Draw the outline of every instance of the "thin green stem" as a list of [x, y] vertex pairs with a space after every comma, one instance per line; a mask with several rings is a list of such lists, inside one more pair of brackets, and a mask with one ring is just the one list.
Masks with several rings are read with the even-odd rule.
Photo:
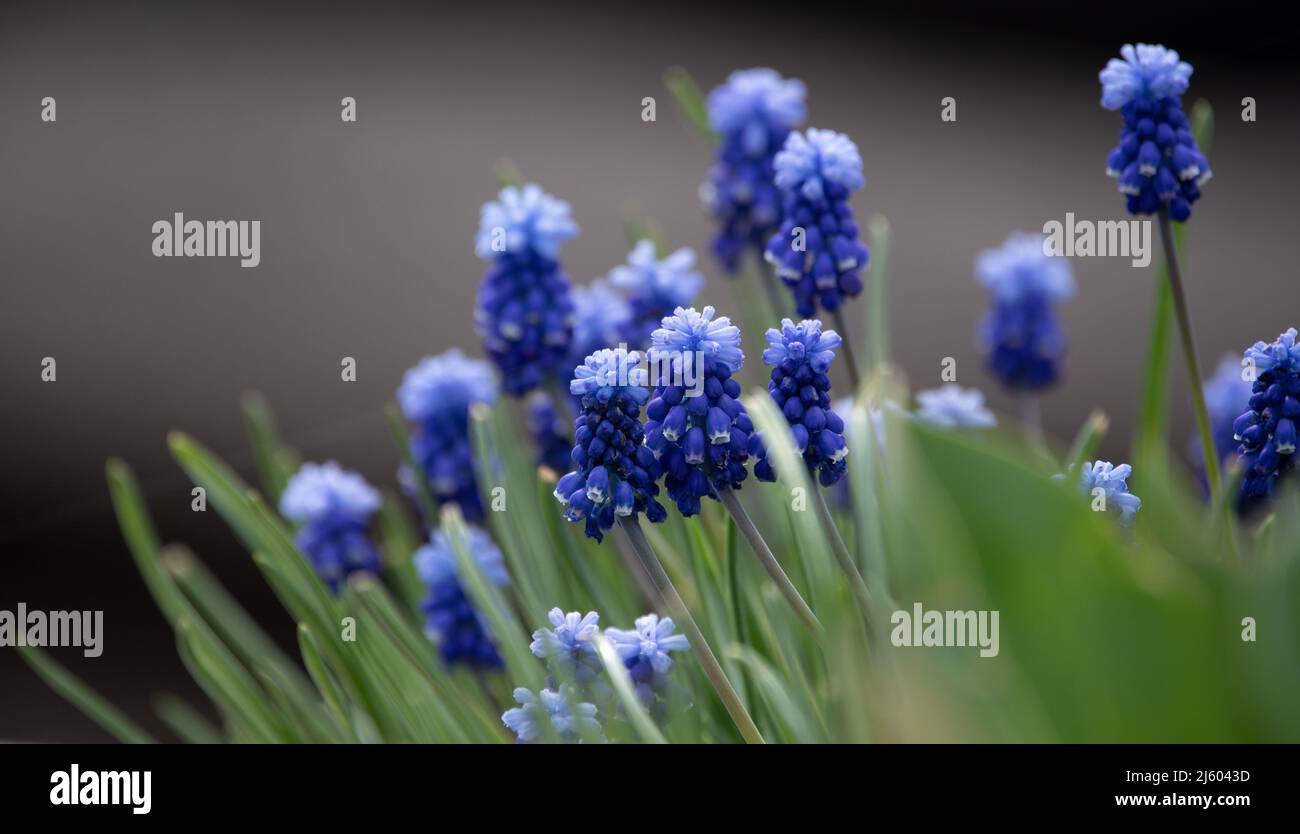
[[720, 501], [727, 510], [758, 560], [797, 616], [814, 636], [820, 638], [823, 629], [820, 622], [785, 572], [733, 491], [729, 487], [718, 491]]
[[835, 524], [829, 507], [826, 503], [822, 490], [813, 485], [812, 505], [820, 523], [831, 542], [836, 561], [849, 580], [851, 588], [869, 628], [873, 611], [871, 595], [857, 566]]
[[635, 516], [627, 516], [619, 519], [622, 528], [646, 571], [657, 587], [661, 597], [672, 615], [684, 629], [702, 669], [744, 739], [748, 743], [764, 743], [764, 739], [725, 674], [699, 628], [650, 545]]
[[853, 339], [848, 329], [842, 308], [838, 308], [831, 313], [837, 330], [842, 340], [843, 354], [846, 362], [852, 388], [855, 396], [861, 385], [861, 377], [853, 348]]
[[1204, 465], [1213, 503], [1217, 503], [1223, 488], [1219, 463], [1204, 397], [1200, 370], [1188, 307], [1170, 221], [1167, 209], [1162, 209], [1159, 214], [1159, 223], [1170, 286], [1197, 427], [1204, 455]]

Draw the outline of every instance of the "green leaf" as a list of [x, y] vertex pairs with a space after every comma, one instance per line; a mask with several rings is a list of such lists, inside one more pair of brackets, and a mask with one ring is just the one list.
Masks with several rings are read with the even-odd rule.
[[28, 646], [19, 646], [18, 655], [56, 692], [83, 712], [107, 732], [122, 742], [135, 744], [153, 743], [154, 739], [118, 709], [87, 686], [41, 649]]
[[709, 124], [707, 103], [699, 86], [692, 76], [682, 67], [672, 67], [665, 73], [664, 84], [670, 92], [680, 111], [699, 136], [710, 144], [715, 144], [720, 140]]

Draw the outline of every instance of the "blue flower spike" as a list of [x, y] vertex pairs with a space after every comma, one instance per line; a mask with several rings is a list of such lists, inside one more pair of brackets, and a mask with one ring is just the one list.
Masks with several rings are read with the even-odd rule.
[[719, 227], [711, 248], [726, 274], [736, 273], [746, 252], [761, 253], [780, 225], [783, 199], [774, 181], [774, 160], [792, 130], [801, 124], [806, 116], [804, 83], [794, 79], [786, 79], [772, 69], [761, 68], [732, 72], [726, 82], [710, 92], [707, 103], [710, 127], [721, 136], [716, 161], [700, 193]]
[[569, 391], [580, 400], [581, 411], [575, 422], [575, 444], [570, 457], [575, 468], [559, 480], [553, 494], [566, 507], [564, 516], [568, 521], [584, 523], [586, 535], [600, 541], [617, 519], [644, 513], [652, 523], [666, 519], [666, 509], [656, 501], [658, 462], [644, 442], [644, 428], [640, 419], [641, 409], [648, 397], [646, 368], [640, 367], [642, 356], [636, 351], [602, 349], [587, 357], [583, 365], [577, 367]]
[[1194, 68], [1180, 59], [1177, 52], [1160, 45], [1126, 44], [1121, 49], [1122, 59], [1111, 59], [1099, 75], [1102, 86], [1102, 107], [1120, 111], [1123, 121], [1119, 144], [1107, 157], [1106, 174], [1117, 179], [1119, 191], [1126, 196], [1127, 211], [1136, 215], [1149, 215], [1166, 208], [1171, 219], [1181, 222], [1187, 220], [1203, 186], [1211, 177], [1210, 165], [1196, 144], [1181, 101]]
[[803, 133], [791, 133], [774, 161], [775, 181], [783, 193], [783, 215], [779, 230], [770, 238], [764, 255], [793, 294], [798, 315], [812, 318], [818, 306], [832, 312], [839, 310], [845, 299], [858, 296], [863, 286], [862, 271], [868, 267], [868, 249], [859, 239], [859, 228], [848, 202], [851, 194], [865, 184], [860, 154], [856, 145], [844, 134], [813, 128]]
[[1079, 484], [1082, 493], [1091, 499], [1094, 511], [1101, 511], [1119, 513], [1122, 525], [1130, 526], [1141, 504], [1141, 499], [1128, 491], [1127, 479], [1132, 473], [1132, 467], [1127, 464], [1114, 465], [1107, 461], [1084, 462], [1081, 469]]
[[[695, 269], [695, 254], [690, 248], [681, 248], [661, 259], [657, 255], [655, 243], [649, 240], [640, 240], [628, 255], [627, 263], [614, 268], [608, 275], [609, 283], [625, 292], [631, 308], [631, 318], [623, 332], [623, 337], [630, 347], [641, 350], [649, 347], [653, 331], [658, 328], [663, 317], [672, 313], [676, 308], [688, 306], [693, 303], [703, 285], [703, 276]], [[617, 343], [607, 343], [598, 347], [613, 347]]]
[[518, 397], [550, 380], [567, 364], [573, 333], [573, 304], [569, 282], [558, 261], [560, 245], [579, 231], [570, 214], [569, 204], [544, 193], [540, 187], [532, 183], [521, 188], [504, 187], [496, 200], [483, 205], [476, 243], [477, 255], [492, 264], [480, 285], [475, 313], [476, 326], [487, 352], [500, 370], [504, 391]]
[[[469, 421], [471, 408], [479, 404], [492, 405], [497, 397], [497, 383], [492, 365], [484, 360], [470, 359], [456, 348], [434, 357], [427, 357], [406, 372], [397, 393], [397, 398], [404, 416], [417, 427], [411, 442], [411, 454], [421, 468], [438, 507], [450, 502], [458, 505], [465, 518], [471, 521], [481, 520], [483, 512], [475, 479]], [[398, 476], [409, 494], [415, 492], [414, 475], [404, 467]]]
[[1058, 379], [1060, 364], [1065, 352], [1066, 340], [1057, 319], [1055, 304], [1074, 295], [1074, 281], [1068, 260], [1045, 254], [1041, 235], [1018, 232], [1012, 234], [1001, 247], [982, 252], [977, 258], [975, 268], [976, 278], [988, 289], [991, 309], [981, 325], [981, 334], [989, 370], [1009, 389], [1020, 392], [1037, 392], [1049, 387]]
[[[430, 542], [420, 547], [414, 555], [414, 567], [429, 592], [422, 606], [426, 616], [425, 633], [438, 648], [443, 661], [449, 665], [463, 664], [473, 668], [492, 669], [501, 668], [503, 664], [486, 621], [475, 609], [462, 584], [454, 550], [448, 537], [440, 529], [432, 535]], [[466, 526], [466, 545], [476, 564], [489, 581], [503, 587], [510, 583], [501, 553], [486, 532], [476, 527]]]
[[522, 687], [514, 690], [513, 695], [519, 706], [505, 711], [502, 716], [503, 723], [517, 735], [517, 743], [529, 743], [546, 740], [549, 735], [563, 743], [596, 742], [603, 741], [597, 707], [593, 704], [577, 701], [571, 689], [564, 687], [559, 690], [544, 689], [537, 693]]
[[718, 489], [739, 488], [748, 475], [746, 463], [752, 456], [758, 463], [756, 477], [772, 480], [762, 441], [740, 401], [740, 385], [732, 376], [741, 369], [745, 357], [740, 348], [740, 332], [727, 317], [715, 317], [714, 307], [705, 307], [702, 312], [689, 308], [677, 308], [653, 334], [649, 358], [659, 381], [646, 409], [645, 444], [661, 470], [667, 494], [685, 517], [700, 513], [702, 497], [718, 498]]
[[336, 462], [322, 464], [306, 463], [290, 479], [281, 497], [280, 510], [286, 518], [301, 525], [295, 541], [332, 592], [337, 593], [343, 581], [355, 572], [378, 573], [380, 565], [378, 554], [369, 537], [370, 519], [381, 504], [380, 494], [357, 473], [343, 470]]
[[769, 394], [790, 425], [796, 447], [811, 471], [815, 473], [823, 486], [832, 486], [845, 475], [848, 449], [844, 436], [845, 424], [831, 404], [829, 369], [842, 340], [834, 330], [823, 331], [819, 320], [804, 320], [797, 324], [784, 318], [781, 329], [769, 329], [765, 334], [770, 346], [763, 351], [763, 362], [773, 367], [768, 387]]
[[1259, 342], [1245, 351], [1242, 365], [1254, 378], [1247, 409], [1234, 422], [1234, 437], [1240, 444], [1238, 451], [1244, 472], [1239, 499], [1241, 509], [1248, 510], [1258, 506], [1272, 496], [1279, 481], [1295, 469], [1297, 426], [1300, 421], [1300, 345], [1295, 328], [1290, 328], [1271, 343]]
[[[1240, 357], [1229, 355], [1222, 358], [1212, 376], [1204, 382], [1204, 393], [1212, 430], [1214, 445], [1221, 463], [1235, 457], [1240, 443], [1235, 434], [1234, 426], [1238, 417], [1248, 409], [1253, 390], [1253, 383], [1245, 378], [1243, 365]], [[1199, 440], [1193, 432], [1188, 445], [1189, 455], [1204, 472], [1203, 452]]]

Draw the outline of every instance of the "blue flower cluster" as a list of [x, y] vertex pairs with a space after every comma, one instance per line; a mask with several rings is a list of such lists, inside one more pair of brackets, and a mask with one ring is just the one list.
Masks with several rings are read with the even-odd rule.
[[1107, 461], [1084, 462], [1081, 468], [1079, 484], [1081, 492], [1092, 500], [1092, 505], [1096, 511], [1118, 512], [1124, 525], [1130, 526], [1141, 504], [1140, 498], [1129, 492], [1126, 480], [1132, 473], [1132, 467], [1128, 464], [1114, 465]]
[[1278, 480], [1295, 468], [1297, 433], [1296, 423], [1300, 421], [1300, 346], [1297, 342], [1297, 330], [1291, 327], [1272, 343], [1259, 342], [1245, 351], [1243, 365], [1252, 369], [1255, 377], [1247, 409], [1234, 422], [1234, 436], [1240, 443], [1239, 452], [1244, 471], [1240, 495], [1240, 506], [1249, 509], [1271, 496]]
[[916, 394], [918, 409], [915, 416], [920, 422], [938, 427], [963, 429], [995, 427], [997, 423], [996, 417], [986, 408], [984, 394], [976, 389], [964, 389], [952, 383]]
[[513, 695], [519, 706], [508, 710], [502, 715], [502, 722], [516, 734], [518, 743], [534, 742], [543, 738], [549, 730], [559, 741], [571, 743], [589, 740], [603, 742], [597, 707], [591, 703], [577, 702], [569, 688], [563, 687], [558, 691], [547, 689], [534, 693], [526, 688], [521, 687], [514, 690]]
[[1119, 191], [1127, 196], [1127, 210], [1133, 214], [1152, 214], [1165, 207], [1173, 220], [1184, 221], [1190, 216], [1192, 204], [1200, 197], [1200, 188], [1212, 177], [1208, 161], [1198, 148], [1181, 104], [1181, 95], [1186, 91], [1193, 68], [1179, 59], [1178, 53], [1159, 45], [1127, 44], [1120, 49], [1123, 60], [1113, 58], [1099, 74], [1103, 89], [1101, 105], [1108, 110], [1120, 110], [1123, 120], [1120, 143], [1107, 158], [1107, 174], [1118, 179]]
[[1037, 391], [1050, 385], [1058, 378], [1060, 362], [1065, 352], [1065, 338], [1056, 317], [1054, 303], [1072, 297], [1074, 289], [1072, 272], [1066, 259], [1045, 255], [1042, 236], [1018, 232], [1011, 235], [1000, 248], [983, 251], [976, 260], [976, 278], [989, 290], [991, 309], [981, 326], [989, 370], [1010, 389]]
[[572, 340], [573, 310], [569, 281], [557, 261], [560, 243], [576, 235], [579, 229], [570, 216], [570, 205], [543, 192], [539, 186], [532, 183], [521, 188], [505, 187], [497, 199], [483, 205], [476, 246], [478, 256], [492, 263], [480, 286], [475, 313], [476, 325], [486, 350], [501, 371], [503, 389], [518, 397], [545, 382], [566, 365]]
[[582, 687], [589, 687], [598, 680], [602, 670], [592, 638], [601, 631], [598, 626], [599, 616], [594, 610], [584, 615], [576, 611], [567, 613], [557, 607], [548, 612], [548, 619], [552, 627], [534, 630], [530, 649], [535, 656], [546, 661], [549, 674], [548, 685], [554, 687], [560, 682], [573, 682]]
[[[434, 533], [429, 543], [419, 548], [413, 558], [418, 575], [428, 588], [429, 594], [422, 606], [426, 616], [425, 632], [438, 647], [444, 662], [448, 664], [462, 663], [477, 668], [500, 668], [503, 664], [488, 627], [467, 596], [460, 580], [455, 553], [447, 536], [440, 530]], [[483, 574], [498, 586], [506, 586], [509, 581], [502, 555], [487, 533], [477, 527], [467, 527], [466, 546]]]
[[[625, 292], [631, 307], [631, 321], [624, 327], [623, 338], [631, 348], [642, 350], [649, 346], [652, 334], [664, 316], [671, 314], [676, 308], [691, 305], [703, 284], [703, 277], [695, 268], [695, 254], [690, 248], [681, 248], [662, 259], [658, 258], [655, 244], [649, 240], [640, 240], [628, 256], [627, 263], [614, 268], [608, 275], [609, 282]], [[607, 343], [598, 347], [610, 347], [616, 343]]]
[[801, 81], [783, 78], [772, 69], [753, 69], [733, 72], [725, 83], [712, 90], [707, 100], [710, 126], [722, 137], [715, 164], [701, 191], [705, 202], [719, 226], [712, 248], [724, 271], [735, 274], [746, 250], [762, 251], [780, 223], [782, 198], [774, 182], [773, 160], [789, 135], [805, 118], [805, 88]]
[[660, 619], [657, 614], [651, 613], [636, 619], [634, 629], [627, 630], [611, 628], [606, 629], [605, 635], [626, 665], [638, 698], [648, 711], [661, 717], [672, 698], [673, 689], [669, 675], [675, 663], [668, 653], [688, 650], [690, 646], [686, 636], [675, 633], [675, 625], [670, 618]]
[[770, 395], [790, 424], [795, 443], [810, 470], [816, 473], [822, 485], [831, 486], [842, 478], [846, 470], [848, 449], [844, 437], [845, 423], [832, 407], [829, 393], [831, 384], [828, 372], [836, 350], [841, 344], [841, 337], [833, 330], [823, 331], [819, 320], [805, 320], [796, 325], [789, 319], [783, 319], [781, 329], [769, 329], [766, 334], [769, 346], [763, 353], [763, 363], [773, 366], [768, 388]]
[[658, 464], [650, 449], [643, 445], [644, 432], [639, 413], [648, 396], [645, 368], [638, 367], [642, 357], [638, 352], [604, 349], [589, 356], [577, 369], [569, 391], [580, 399], [581, 413], [575, 421], [575, 444], [571, 456], [576, 469], [561, 477], [553, 494], [566, 507], [565, 518], [572, 522], [585, 521], [585, 535], [600, 541], [618, 517], [629, 517], [644, 512], [652, 523], [666, 519], [666, 510], [656, 501]]
[[765, 256], [793, 293], [798, 315], [811, 317], [819, 304], [830, 312], [839, 308], [844, 298], [860, 294], [863, 284], [860, 272], [868, 266], [868, 250], [859, 240], [859, 229], [848, 201], [851, 193], [864, 185], [861, 157], [855, 144], [844, 134], [812, 128], [805, 133], [790, 133], [783, 150], [775, 157], [775, 182], [783, 191], [784, 203], [781, 227], [768, 243]]
[[379, 493], [357, 473], [343, 470], [336, 462], [320, 465], [306, 462], [291, 478], [281, 497], [280, 510], [285, 517], [302, 525], [296, 536], [296, 544], [308, 557], [318, 573], [335, 594], [346, 577], [357, 571], [377, 573], [380, 566], [378, 554], [369, 537], [370, 518], [381, 504]]
[[739, 488], [747, 476], [746, 460], [755, 457], [757, 477], [771, 481], [771, 468], [766, 463], [766, 450], [740, 400], [740, 385], [732, 376], [743, 366], [744, 356], [740, 348], [740, 332], [727, 317], [714, 318], [715, 308], [706, 306], [702, 312], [681, 308], [662, 320], [662, 326], [654, 331], [650, 359], [661, 378], [646, 409], [645, 443], [662, 471], [667, 494], [685, 517], [699, 513], [703, 496], [717, 498], [717, 489]]
[[[469, 359], [457, 348], [435, 357], [427, 357], [407, 371], [397, 392], [398, 401], [405, 417], [418, 427], [411, 441], [411, 453], [420, 466], [438, 505], [448, 502], [455, 503], [468, 520], [480, 520], [483, 512], [475, 478], [469, 424], [470, 408], [477, 404], [491, 404], [496, 401], [497, 389], [492, 365], [483, 360]], [[399, 476], [409, 494], [415, 490], [414, 474], [403, 468]]]

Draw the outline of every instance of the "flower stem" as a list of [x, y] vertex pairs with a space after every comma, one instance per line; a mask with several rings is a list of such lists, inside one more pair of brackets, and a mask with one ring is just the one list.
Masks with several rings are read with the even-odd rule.
[[735, 494], [729, 487], [718, 490], [720, 501], [730, 514], [739, 530], [746, 539], [753, 553], [801, 621], [815, 637], [820, 639], [822, 627], [820, 622], [782, 568]]
[[647, 573], [655, 584], [664, 603], [686, 632], [692, 648], [705, 674], [747, 743], [764, 743], [764, 739], [733, 688], [704, 637], [647, 540], [635, 515], [619, 518], [620, 524]]
[[841, 337], [844, 357], [846, 362], [852, 388], [855, 396], [861, 385], [861, 377], [853, 348], [853, 340], [850, 334], [841, 307], [831, 312], [838, 333]]
[[1025, 391], [1021, 391], [1016, 394], [1017, 405], [1022, 426], [1030, 442], [1035, 448], [1040, 450], [1046, 448], [1046, 442], [1042, 422], [1041, 406], [1039, 399], [1035, 394]]
[[1159, 224], [1169, 280], [1192, 400], [1193, 408], [1204, 456], [1204, 463], [1207, 480], [1212, 497], [1216, 502], [1223, 489], [1219, 463], [1204, 397], [1197, 353], [1170, 220], [1167, 209], [1159, 211]]
[[870, 629], [873, 607], [870, 592], [855, 562], [837, 528], [821, 489], [814, 485], [811, 490], [813, 494], [812, 505], [820, 523], [831, 542], [833, 552], [840, 567], [847, 577], [864, 619]]

